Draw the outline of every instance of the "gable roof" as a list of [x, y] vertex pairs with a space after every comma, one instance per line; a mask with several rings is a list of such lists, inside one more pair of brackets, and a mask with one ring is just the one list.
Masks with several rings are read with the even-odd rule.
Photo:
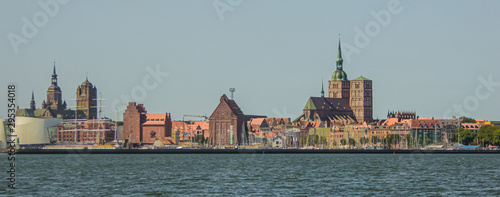
[[34, 115], [37, 117], [42, 117], [46, 115], [44, 114], [48, 114], [52, 117], [55, 117], [54, 113], [50, 110], [48, 109], [37, 109], [35, 110], [34, 111]]
[[228, 107], [234, 115], [238, 117], [239, 116], [244, 116], [243, 112], [241, 110], [234, 100], [230, 100], [225, 94], [223, 94], [220, 99], [220, 103], [219, 104], [210, 117], [211, 118], [213, 117], [218, 108], [222, 106], [220, 105], [224, 105]]
[[18, 109], [16, 112], [15, 116], [18, 117], [16, 116], [21, 117], [21, 116], [24, 117], [35, 117], [33, 110], [29, 109]]
[[250, 123], [250, 125], [254, 126], [263, 127], [269, 127], [265, 118], [253, 118]]
[[373, 81], [369, 79], [362, 76], [359, 77], [352, 80], [350, 81], [361, 81], [359, 80], [368, 81]]
[[304, 108], [304, 110], [325, 110], [346, 111], [351, 111], [351, 108], [349, 104], [349, 100], [347, 99], [339, 98], [335, 98], [315, 97], [310, 97]]

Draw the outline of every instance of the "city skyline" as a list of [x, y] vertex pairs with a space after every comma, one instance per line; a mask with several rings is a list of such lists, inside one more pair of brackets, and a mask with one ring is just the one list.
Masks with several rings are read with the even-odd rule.
[[[2, 72], [1, 81], [6, 85], [11, 82], [17, 83], [17, 102], [21, 108], [29, 108], [32, 90], [34, 90], [37, 109], [46, 97], [52, 71], [52, 62], [55, 58], [63, 100], [73, 107], [76, 88], [87, 78], [106, 99], [102, 115], [114, 119], [115, 111], [111, 106], [125, 107], [127, 103], [121, 100], [121, 95], [131, 95], [134, 88], [146, 90], [146, 97], [130, 101], [144, 104], [151, 113], [171, 113], [174, 120], [182, 119], [183, 114], [211, 114], [221, 94], [230, 95], [228, 88], [236, 88], [234, 98], [245, 113], [295, 119], [300, 115], [308, 96], [320, 97], [322, 83], [327, 84], [335, 68], [338, 33], [343, 45], [344, 68], [350, 80], [362, 75], [373, 80], [373, 117], [383, 119], [389, 110], [415, 110], [419, 116], [432, 116], [443, 119], [446, 112], [454, 109], [455, 104], [473, 104], [477, 100], [477, 107], [465, 109], [466, 115], [477, 119], [500, 120], [500, 115], [495, 110], [500, 106], [495, 100], [500, 96], [498, 85], [483, 86], [485, 81], [500, 82], [492, 73], [499, 72], [498, 61], [494, 55], [499, 52], [500, 41], [492, 39], [500, 30], [494, 25], [496, 1], [466, 2], [424, 2], [391, 1], [375, 1], [360, 5], [344, 2], [323, 2], [313, 5], [302, 2], [292, 5], [274, 2], [264, 3], [246, 1], [231, 6], [233, 10], [221, 14], [213, 5], [220, 1], [187, 2], [177, 1], [123, 6], [114, 2], [86, 3], [71, 1], [66, 4], [59, 4], [59, 10], [38, 28], [38, 32], [24, 44], [19, 44], [17, 52], [9, 39], [9, 35], [22, 35], [23, 19], [32, 20], [32, 16], [40, 12], [50, 14], [35, 2], [4, 2], [1, 19], [4, 26], [0, 32], [5, 37], [1, 41], [1, 62], [9, 72]], [[380, 31], [372, 34], [364, 28], [377, 23]], [[366, 47], [356, 42], [355, 38], [361, 38], [360, 34], [367, 34]], [[169, 75], [160, 77], [150, 74], [157, 69]], [[390, 19], [385, 20], [376, 18], [382, 13], [389, 13]], [[144, 87], [144, 77], [151, 84], [158, 82], [156, 87]], [[454, 5], [457, 9], [439, 10], [447, 5]], [[193, 8], [182, 12], [173, 8]], [[130, 17], [121, 12], [135, 11]], [[95, 10], [95, 17], [85, 11]], [[476, 88], [484, 86], [478, 95]], [[122, 9], [110, 11], [115, 6]], [[115, 18], [112, 13], [122, 13]], [[119, 120], [123, 110], [118, 110]], [[0, 96], [7, 98], [3, 91]], [[163, 14], [162, 9], [170, 11]]]

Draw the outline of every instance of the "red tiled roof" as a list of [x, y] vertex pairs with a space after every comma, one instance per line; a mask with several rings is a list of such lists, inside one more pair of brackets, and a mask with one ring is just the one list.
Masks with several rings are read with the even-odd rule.
[[434, 129], [436, 126], [438, 129], [441, 128], [439, 120], [429, 119], [416, 119], [412, 121], [411, 124], [412, 129], [416, 129], [420, 128], [427, 129]]
[[166, 114], [146, 114], [146, 122], [143, 123], [143, 125], [164, 125], [166, 120], [167, 119]]

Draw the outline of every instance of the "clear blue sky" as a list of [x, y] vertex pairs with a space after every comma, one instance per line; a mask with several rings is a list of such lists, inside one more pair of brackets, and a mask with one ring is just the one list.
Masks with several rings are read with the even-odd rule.
[[[230, 95], [227, 88], [236, 87], [235, 99], [245, 114], [289, 117], [293, 119], [300, 115], [309, 96], [320, 96], [322, 82], [326, 84], [334, 71], [339, 33], [344, 47], [353, 46], [359, 50], [344, 58], [344, 68], [350, 80], [362, 75], [373, 80], [374, 117], [385, 118], [388, 110], [416, 110], [418, 115], [442, 118], [453, 105], [468, 103], [465, 112], [477, 119], [500, 120], [500, 86], [484, 87], [478, 78], [492, 76], [492, 81], [500, 83], [500, 50], [499, 1], [401, 1], [396, 7], [398, 13], [390, 13], [389, 1], [336, 1], [248, 0], [228, 2], [224, 0], [186, 1], [120, 1], [74, 0], [60, 6], [57, 11], [48, 13], [35, 1], [0, 1], [0, 8], [0, 76], [1, 92], [0, 118], [6, 118], [6, 86], [10, 81], [18, 84], [17, 100], [21, 107], [27, 109], [33, 89], [38, 109], [47, 95], [54, 58], [63, 95], [69, 106], [73, 105], [77, 86], [85, 80], [85, 73], [106, 99], [103, 105], [121, 107], [111, 103], [123, 95], [131, 95], [134, 87], [143, 88], [143, 79], [149, 75], [146, 66], [154, 69], [158, 64], [161, 71], [170, 73], [157, 87], [147, 90], [145, 98], [140, 100], [149, 113], [171, 113], [174, 119], [181, 119], [184, 114], [211, 114], [223, 93]], [[387, 12], [391, 14], [391, 21], [382, 25], [370, 12]], [[356, 27], [366, 34], [366, 25], [371, 26], [369, 42], [354, 42], [359, 36]], [[37, 32], [23, 36], [24, 19], [37, 26]], [[18, 44], [17, 53], [10, 40], [13, 34], [23, 37], [27, 43]], [[103, 115], [114, 118], [114, 108], [103, 108]], [[221, 9], [232, 9], [219, 15], [214, 3]], [[475, 90], [482, 85], [478, 95]], [[119, 111], [119, 120], [124, 111]], [[349, 49], [343, 49], [345, 55]]]

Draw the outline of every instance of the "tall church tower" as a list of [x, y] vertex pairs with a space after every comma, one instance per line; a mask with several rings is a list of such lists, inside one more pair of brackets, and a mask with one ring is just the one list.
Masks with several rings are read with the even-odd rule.
[[367, 122], [373, 122], [372, 93], [372, 80], [366, 78], [362, 76], [358, 77], [358, 78], [351, 80], [350, 94], [350, 98], [349, 102], [352, 110], [356, 119], [358, 123]]
[[60, 88], [57, 84], [57, 77], [55, 65], [55, 61], [54, 60], [54, 65], [53, 72], [51, 80], [51, 85], [48, 89], [47, 94], [47, 100], [42, 102], [42, 108], [48, 108], [48, 109], [57, 111], [66, 109], [66, 103], [62, 101], [62, 92]]
[[97, 99], [96, 101], [97, 95], [97, 91], [96, 87], [92, 85], [93, 84], [88, 81], [88, 76], [85, 81], [77, 88], [77, 109], [83, 111], [88, 119], [97, 119], [97, 107], [96, 109], [97, 103]]
[[336, 62], [336, 71], [332, 74], [332, 78], [329, 82], [329, 86], [328, 97], [333, 98], [344, 98], [348, 99], [350, 95], [350, 83], [348, 79], [347, 80], [347, 75], [343, 70], [343, 61], [341, 51], [341, 47], [340, 40], [339, 38], [338, 55]]

